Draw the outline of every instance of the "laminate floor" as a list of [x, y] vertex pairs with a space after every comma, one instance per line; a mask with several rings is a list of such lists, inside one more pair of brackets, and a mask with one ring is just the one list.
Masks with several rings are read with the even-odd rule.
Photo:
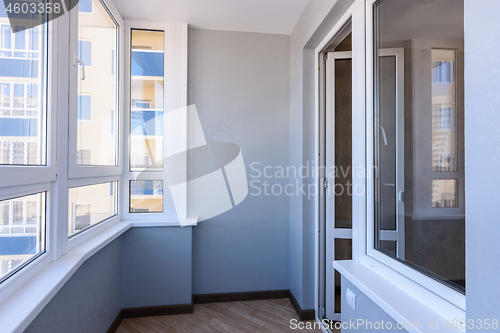
[[314, 329], [291, 329], [295, 326], [289, 322], [293, 319], [307, 327], [314, 328], [314, 321], [300, 322], [293, 308], [288, 299], [276, 299], [274, 300], [265, 300], [200, 304], [194, 304], [194, 314], [174, 315], [124, 319], [116, 332], [121, 333], [175, 333], [179, 332], [188, 333], [222, 332], [229, 333], [250, 333], [313, 332], [321, 332], [320, 328]]

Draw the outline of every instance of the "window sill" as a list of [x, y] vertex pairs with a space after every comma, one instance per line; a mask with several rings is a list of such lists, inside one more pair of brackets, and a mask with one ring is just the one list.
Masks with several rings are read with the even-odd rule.
[[0, 323], [2, 323], [2, 332], [23, 332], [62, 287], [71, 277], [85, 261], [128, 230], [133, 227], [170, 227], [193, 226], [197, 225], [198, 218], [187, 218], [189, 219], [169, 220], [160, 222], [136, 221], [121, 221], [100, 232], [67, 252], [68, 253], [57, 260], [50, 263], [31, 279], [23, 285], [8, 298], [0, 304]]
[[[398, 323], [405, 323], [422, 322], [422, 329], [414, 328], [409, 330], [409, 332], [422, 333], [433, 333], [437, 330], [429, 328], [429, 321], [434, 322], [439, 321], [440, 328], [447, 330], [443, 326], [448, 319], [443, 317], [427, 306], [423, 303], [417, 300], [382, 276], [378, 274], [368, 267], [356, 261], [350, 260], [344, 261], [334, 261], [333, 265], [335, 269]], [[450, 318], [450, 326], [453, 319], [465, 319], [465, 312], [456, 307], [457, 318]], [[465, 332], [465, 330], [449, 328], [456, 332]]]

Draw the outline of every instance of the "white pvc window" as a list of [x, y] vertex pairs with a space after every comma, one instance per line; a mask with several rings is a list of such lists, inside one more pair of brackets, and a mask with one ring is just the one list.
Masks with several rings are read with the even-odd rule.
[[[419, 3], [410, 6], [397, 0], [367, 1], [367, 97], [367, 189], [367, 236], [366, 251], [369, 257], [405, 276], [461, 309], [465, 309], [465, 232], [463, 111], [463, 2], [458, 2], [452, 13], [447, 6], [440, 6], [439, 2]], [[448, 19], [446, 25], [428, 19], [441, 10]]]
[[[118, 53], [120, 36], [118, 22], [106, 4], [99, 0], [83, 1], [78, 3], [79, 10], [70, 12], [72, 25], [71, 48], [70, 109], [69, 178], [80, 178], [100, 176], [115, 176], [122, 173], [121, 156], [120, 152], [121, 142], [120, 138], [121, 130], [119, 113], [121, 109], [119, 101], [120, 91], [118, 69], [120, 53]], [[90, 151], [91, 159], [81, 157], [78, 152], [85, 151]]]

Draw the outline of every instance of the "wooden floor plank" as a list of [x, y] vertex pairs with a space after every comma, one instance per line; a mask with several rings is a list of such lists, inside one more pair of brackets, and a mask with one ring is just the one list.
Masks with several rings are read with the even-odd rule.
[[272, 300], [264, 300], [199, 304], [194, 304], [194, 313], [188, 314], [124, 319], [117, 332], [122, 333], [176, 333], [180, 332], [189, 333], [270, 333], [299, 332], [306, 333], [321, 332], [321, 330], [292, 330], [290, 321], [294, 319], [299, 322], [296, 314], [288, 299], [274, 299]]

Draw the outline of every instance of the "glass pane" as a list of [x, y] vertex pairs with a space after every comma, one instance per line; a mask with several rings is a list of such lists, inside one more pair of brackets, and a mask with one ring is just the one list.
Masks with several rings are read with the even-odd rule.
[[130, 171], [142, 170], [151, 171], [163, 171], [163, 119], [164, 105], [163, 101], [164, 91], [164, 81], [163, 77], [164, 69], [164, 31], [132, 30], [132, 41], [131, 88], [131, 132]]
[[432, 207], [458, 207], [457, 192], [457, 180], [439, 179], [434, 179], [432, 182]]
[[39, 193], [37, 194], [20, 197], [8, 200], [0, 201], [0, 282], [6, 278], [14, 271], [22, 266], [22, 265], [45, 251], [45, 193]]
[[431, 52], [432, 62], [432, 162], [432, 171], [457, 171], [456, 148], [457, 137], [456, 136], [456, 84], [455, 80], [456, 64], [456, 50], [433, 49]]
[[12, 29], [7, 18], [0, 18], [0, 164], [7, 165], [46, 165], [46, 111], [45, 104], [47, 59], [44, 52], [47, 41], [44, 26], [39, 26], [24, 30], [25, 26], [16, 25]]
[[[335, 260], [352, 260], [352, 239], [343, 239], [335, 238]], [[334, 305], [336, 314], [341, 312], [341, 275], [335, 269], [335, 305]]]
[[348, 59], [339, 59], [335, 61], [335, 166], [337, 171], [335, 179], [335, 228], [352, 228], [352, 60]]
[[163, 212], [163, 181], [156, 180], [154, 181], [130, 181], [130, 213], [152, 213]]
[[117, 39], [117, 25], [99, 1], [79, 1], [78, 26], [78, 58], [84, 62], [85, 70], [85, 78], [80, 64], [78, 71], [78, 80], [77, 117], [77, 151], [86, 151], [85, 156], [77, 153], [76, 160], [77, 165], [89, 165], [112, 166], [117, 165], [117, 146], [118, 134], [115, 130], [117, 122], [117, 77], [116, 73]]
[[[425, 4], [419, 1], [410, 3], [397, 0], [380, 0], [374, 4], [374, 111], [374, 217], [375, 229], [374, 242], [377, 250], [461, 292], [465, 292], [465, 216], [464, 187], [465, 181], [463, 127], [464, 107], [464, 1], [456, 1], [435, 1]], [[446, 21], [434, 18], [447, 17]]]
[[71, 236], [89, 227], [105, 220], [117, 214], [117, 182], [105, 183], [72, 188], [69, 189], [68, 224], [68, 236]]

